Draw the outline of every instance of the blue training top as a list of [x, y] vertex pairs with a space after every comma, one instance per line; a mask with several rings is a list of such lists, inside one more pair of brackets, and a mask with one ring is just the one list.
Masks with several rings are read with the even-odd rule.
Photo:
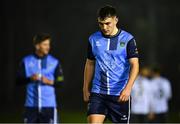
[[43, 76], [50, 80], [54, 81], [56, 84], [63, 81], [63, 77], [61, 65], [59, 61], [57, 59], [50, 55], [47, 55], [43, 57], [39, 57], [35, 54], [33, 54], [26, 56], [22, 61], [18, 74], [19, 82], [26, 84], [26, 97], [25, 106], [28, 107], [36, 107], [40, 108], [45, 107], [56, 107], [56, 101], [55, 90], [54, 85], [48, 85], [41, 81], [41, 79], [38, 81], [33, 81], [30, 79], [32, 75], [37, 74], [39, 74], [40, 77]]

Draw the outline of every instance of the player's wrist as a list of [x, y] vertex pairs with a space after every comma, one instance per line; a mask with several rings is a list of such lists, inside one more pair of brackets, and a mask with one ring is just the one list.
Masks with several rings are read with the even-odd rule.
[[132, 85], [126, 85], [125, 89], [129, 91], [133, 90], [132, 89]]
[[47, 79], [46, 77], [42, 77], [42, 81], [44, 84], [53, 85], [54, 83], [54, 81], [52, 80]]
[[88, 90], [89, 88], [88, 83], [84, 82], [83, 89], [84, 90]]
[[83, 88], [83, 90], [84, 92], [89, 91], [89, 88]]
[[129, 80], [126, 86], [128, 89], [132, 89], [134, 82], [135, 81]]
[[83, 92], [85, 92], [89, 91], [89, 88], [87, 87], [83, 87]]

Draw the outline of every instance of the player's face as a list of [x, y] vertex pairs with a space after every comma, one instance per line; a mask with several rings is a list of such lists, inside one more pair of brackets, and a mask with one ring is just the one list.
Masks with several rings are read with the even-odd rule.
[[100, 28], [104, 35], [109, 35], [109, 36], [113, 35], [115, 29], [118, 21], [117, 17], [109, 17], [105, 18], [104, 20], [101, 20], [99, 17], [98, 19], [98, 23]]
[[49, 53], [50, 49], [50, 40], [48, 39], [46, 40], [45, 40], [42, 42], [36, 45], [36, 50], [40, 53], [44, 55], [47, 55]]
[[144, 67], [144, 68], [141, 69], [141, 74], [146, 77], [148, 77], [150, 74], [150, 70], [149, 69]]

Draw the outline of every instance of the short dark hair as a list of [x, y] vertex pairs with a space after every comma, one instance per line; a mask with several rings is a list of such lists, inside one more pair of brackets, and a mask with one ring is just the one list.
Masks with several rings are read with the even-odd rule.
[[155, 73], [162, 73], [162, 67], [159, 65], [155, 65], [152, 67], [152, 71]]
[[44, 41], [45, 40], [49, 39], [51, 42], [51, 38], [50, 34], [46, 33], [40, 33], [36, 34], [33, 38], [33, 44], [36, 45]]
[[118, 16], [115, 8], [109, 5], [107, 5], [103, 7], [98, 10], [98, 19], [99, 17], [102, 21], [103, 20], [108, 17], [111, 17], [116, 16], [117, 17]]

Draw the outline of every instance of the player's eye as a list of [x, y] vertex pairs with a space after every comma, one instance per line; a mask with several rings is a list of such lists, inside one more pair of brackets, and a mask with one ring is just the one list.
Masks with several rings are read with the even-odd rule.
[[109, 25], [112, 23], [108, 22], [104, 24]]
[[100, 23], [99, 21], [99, 25], [102, 26], [103, 26], [103, 23]]

